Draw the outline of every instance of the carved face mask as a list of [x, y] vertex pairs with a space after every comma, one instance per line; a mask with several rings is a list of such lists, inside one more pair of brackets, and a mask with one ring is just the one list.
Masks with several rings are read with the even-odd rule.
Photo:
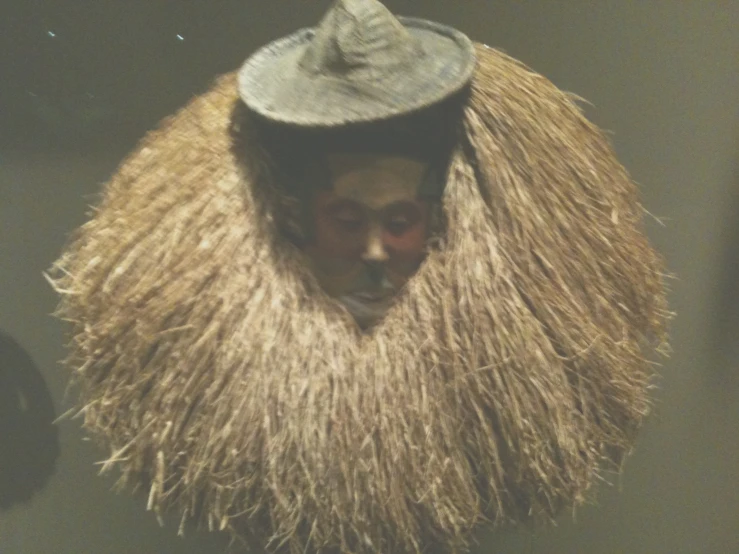
[[324, 290], [343, 304], [362, 328], [370, 327], [382, 318], [391, 305], [394, 297], [423, 261], [428, 233], [429, 202], [420, 196], [421, 187], [429, 167], [421, 161], [408, 158], [370, 154], [329, 154], [326, 158], [329, 186], [317, 189], [309, 203], [309, 217], [312, 228], [312, 239], [305, 248], [311, 267]]

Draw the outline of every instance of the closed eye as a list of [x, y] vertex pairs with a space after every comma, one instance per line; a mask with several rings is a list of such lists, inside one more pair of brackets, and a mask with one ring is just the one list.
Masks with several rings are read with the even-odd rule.
[[352, 203], [343, 203], [330, 207], [330, 214], [332, 219], [338, 227], [346, 231], [351, 232], [360, 230], [365, 225], [365, 216], [362, 210]]
[[412, 226], [410, 222], [407, 218], [397, 217], [385, 222], [386, 229], [394, 235], [400, 235], [404, 233]]
[[385, 210], [384, 219], [384, 225], [388, 232], [395, 236], [400, 236], [416, 225], [422, 219], [422, 213], [418, 206], [410, 202], [400, 202], [389, 207]]

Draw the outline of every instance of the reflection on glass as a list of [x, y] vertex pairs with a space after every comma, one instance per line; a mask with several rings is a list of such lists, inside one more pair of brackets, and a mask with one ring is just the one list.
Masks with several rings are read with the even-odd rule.
[[53, 424], [55, 416], [51, 397], [42, 376], [27, 353], [8, 335], [0, 331], [0, 509], [7, 509], [16, 504], [30, 500], [34, 493], [43, 487], [51, 475], [60, 452], [57, 428]]

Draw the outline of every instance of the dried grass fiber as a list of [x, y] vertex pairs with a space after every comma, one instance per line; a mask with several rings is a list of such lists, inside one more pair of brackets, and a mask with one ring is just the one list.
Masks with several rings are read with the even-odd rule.
[[606, 469], [617, 468], [649, 410], [653, 347], [663, 347], [667, 317], [661, 261], [643, 235], [637, 191], [603, 134], [586, 120], [572, 98], [510, 57], [478, 45], [479, 66], [466, 107], [443, 201], [446, 233], [385, 319], [372, 333], [361, 334], [343, 309], [323, 294], [292, 246], [276, 230], [281, 218], [265, 162], [256, 143], [242, 152], [233, 147], [232, 113], [238, 101], [234, 74], [228, 75], [149, 135], [110, 180], [89, 222], [79, 229], [50, 275], [62, 299], [58, 315], [73, 323], [70, 363], [80, 389], [85, 428], [111, 450], [108, 466], [120, 469], [122, 486], [146, 488], [151, 509], [176, 512], [276, 550], [360, 553], [415, 553], [429, 545], [463, 551], [474, 527], [554, 515], [560, 507], [580, 504]]

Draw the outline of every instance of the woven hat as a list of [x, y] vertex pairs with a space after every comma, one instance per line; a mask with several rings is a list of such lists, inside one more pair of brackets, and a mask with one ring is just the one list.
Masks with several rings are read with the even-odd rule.
[[394, 16], [377, 0], [336, 0], [316, 29], [303, 29], [269, 44], [259, 50], [248, 59], [239, 71], [239, 94], [248, 107], [269, 120], [300, 126], [323, 127], [381, 120], [416, 111], [439, 102], [459, 91], [470, 81], [476, 65], [473, 45], [466, 35], [450, 27], [426, 20]]

